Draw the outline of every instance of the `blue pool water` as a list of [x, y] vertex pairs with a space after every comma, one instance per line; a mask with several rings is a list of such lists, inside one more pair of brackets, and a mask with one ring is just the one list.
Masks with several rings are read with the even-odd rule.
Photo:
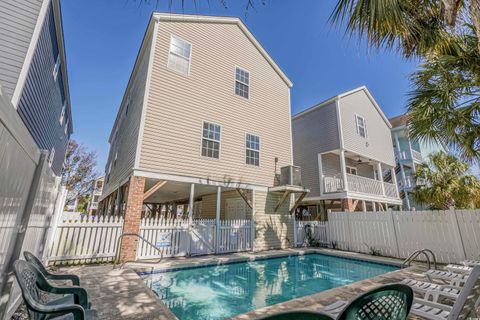
[[304, 256], [294, 256], [216, 266], [193, 268], [153, 274], [144, 276], [145, 282], [160, 298], [180, 320], [195, 320], [204, 319], [208, 320], [221, 319], [296, 298], [309, 295], [395, 270], [397, 267], [318, 254], [309, 254]]

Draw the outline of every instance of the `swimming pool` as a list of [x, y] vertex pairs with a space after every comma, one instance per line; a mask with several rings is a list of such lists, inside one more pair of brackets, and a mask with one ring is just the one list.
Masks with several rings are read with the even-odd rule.
[[222, 319], [285, 301], [309, 295], [396, 270], [398, 267], [319, 254], [308, 254], [303, 256], [293, 256], [268, 259], [251, 262], [234, 263], [216, 266], [199, 267], [152, 274], [144, 276], [144, 281], [159, 297], [172, 312], [181, 320], [206, 319], [211, 320]]

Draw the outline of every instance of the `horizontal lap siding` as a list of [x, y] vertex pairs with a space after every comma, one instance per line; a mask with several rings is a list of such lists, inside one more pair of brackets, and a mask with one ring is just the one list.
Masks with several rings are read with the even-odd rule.
[[107, 164], [113, 162], [116, 152], [118, 152], [118, 156], [115, 167], [112, 163], [112, 170], [109, 178], [106, 182], [103, 191], [103, 195], [108, 195], [124, 180], [130, 175], [134, 167], [137, 147], [139, 130], [143, 106], [146, 82], [148, 70], [148, 65], [151, 48], [151, 38], [145, 41], [145, 50], [142, 56], [138, 58], [139, 67], [137, 73], [132, 76], [132, 83], [130, 91], [126, 93], [123, 103], [125, 103], [130, 93], [130, 102], [127, 115], [123, 110], [119, 120], [117, 140], [112, 143], [110, 150], [109, 157]]
[[256, 227], [255, 244], [255, 250], [259, 251], [264, 250], [292, 247], [294, 242], [294, 222], [291, 215], [288, 212], [290, 204], [290, 200], [285, 201], [278, 211], [274, 213], [274, 210], [278, 203], [282, 194], [280, 193], [274, 193], [256, 192], [256, 202], [255, 223]]
[[[168, 22], [160, 21], [159, 28], [140, 161], [140, 169], [164, 173], [206, 178], [218, 181], [233, 181], [271, 186], [274, 181], [275, 157], [279, 158], [278, 168], [292, 163], [291, 150], [289, 100], [289, 89], [282, 79], [249, 40], [237, 25], [187, 22]], [[189, 76], [182, 76], [167, 68], [168, 51], [171, 34], [192, 43], [191, 71]], [[221, 132], [220, 159], [201, 157], [202, 120], [222, 125]], [[249, 166], [245, 164], [245, 132], [260, 135], [260, 167]], [[248, 100], [234, 94], [234, 74], [236, 65], [250, 71], [250, 99]]]
[[[390, 165], [394, 167], [395, 161], [393, 151], [393, 147], [390, 129], [379, 112], [377, 110], [372, 102], [363, 90], [361, 90], [346, 96], [340, 99], [340, 110], [345, 149]], [[356, 131], [355, 114], [358, 114], [366, 119], [368, 135], [366, 139], [359, 136]]]
[[40, 10], [42, 4], [42, 0], [1, 0], [0, 6], [0, 83], [7, 96], [11, 98], [15, 89], [21, 69], [23, 65]]
[[318, 154], [324, 152], [340, 148], [335, 102], [333, 102], [292, 120], [293, 151], [294, 157], [294, 164], [301, 167], [302, 171], [302, 182], [304, 186], [310, 190], [309, 197], [314, 196], [319, 196], [320, 192], [318, 158]]
[[[53, 77], [53, 71], [59, 50], [52, 5], [50, 3], [39, 37], [19, 100], [17, 108], [19, 114], [39, 148], [50, 151], [54, 146], [55, 154], [52, 165], [52, 169], [56, 175], [60, 175], [62, 168], [67, 144], [69, 139], [68, 132], [65, 135], [65, 120], [61, 125], [59, 121], [63, 106], [65, 97], [62, 73], [60, 69], [56, 80]], [[67, 113], [64, 119], [68, 119]]]

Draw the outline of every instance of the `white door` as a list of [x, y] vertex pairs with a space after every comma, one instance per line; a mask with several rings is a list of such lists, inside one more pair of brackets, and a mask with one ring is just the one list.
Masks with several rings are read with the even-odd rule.
[[233, 199], [227, 199], [226, 202], [226, 219], [228, 220], [241, 219], [246, 219], [246, 205], [244, 200], [240, 198], [237, 198]]

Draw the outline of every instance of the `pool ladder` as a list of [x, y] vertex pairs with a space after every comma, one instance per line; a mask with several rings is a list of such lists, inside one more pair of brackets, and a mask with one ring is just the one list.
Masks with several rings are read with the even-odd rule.
[[[415, 260], [420, 254], [423, 254], [427, 260], [428, 268], [429, 270], [431, 267], [431, 263], [433, 260], [434, 269], [437, 269], [437, 266], [436, 257], [432, 250], [425, 248], [421, 249], [414, 252], [402, 263], [401, 268], [403, 268], [411, 265], [411, 262]], [[432, 260], [429, 259], [431, 258]]]
[[160, 257], [158, 260], [152, 261], [147, 261], [131, 260], [123, 262], [120, 266], [120, 269], [122, 269], [126, 263], [133, 263], [152, 264], [156, 264], [160, 262], [163, 258], [163, 252], [152, 243], [142, 236], [136, 233], [122, 233], [119, 237], [117, 243], [117, 247], [114, 260], [113, 267], [115, 270], [116, 265], [119, 261], [120, 257], [121, 246], [121, 242], [122, 238], [127, 236], [136, 237], [138, 238], [154, 249], [160, 253]]

